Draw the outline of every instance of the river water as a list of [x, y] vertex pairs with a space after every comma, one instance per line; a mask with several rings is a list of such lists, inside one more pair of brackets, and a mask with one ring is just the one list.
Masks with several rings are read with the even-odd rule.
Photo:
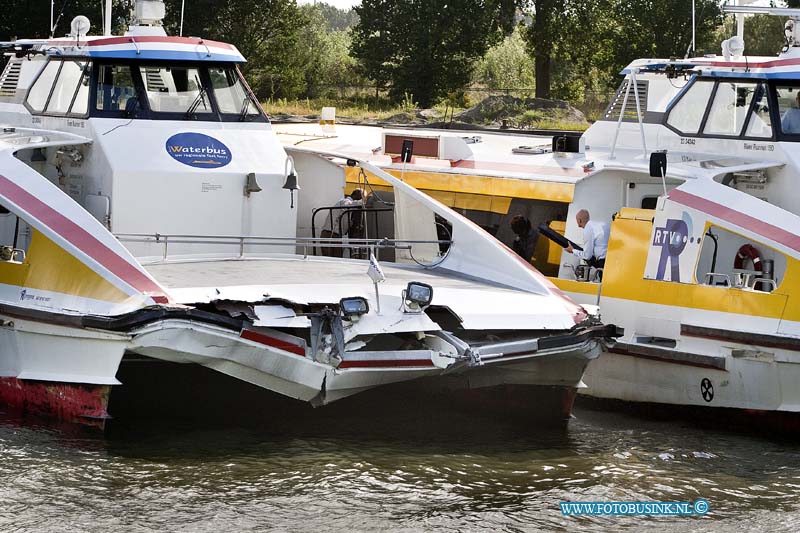
[[[364, 424], [343, 418], [326, 424], [297, 422], [276, 427], [207, 427], [170, 420], [139, 420], [112, 426], [105, 435], [0, 415], [0, 531], [264, 531], [475, 530], [520, 531], [583, 529], [591, 531], [624, 530], [730, 530], [797, 531], [800, 520], [800, 442], [707, 429], [677, 421], [652, 421], [639, 416], [578, 408], [567, 429], [528, 427], [458, 416], [428, 424], [384, 419]], [[710, 502], [710, 513], [701, 517], [564, 517], [557, 504], [563, 501], [692, 501], [701, 497]]]

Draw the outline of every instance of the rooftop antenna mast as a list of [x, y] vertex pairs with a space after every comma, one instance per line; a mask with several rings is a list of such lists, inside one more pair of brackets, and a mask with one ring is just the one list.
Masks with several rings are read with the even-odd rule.
[[179, 34], [182, 38], [183, 32], [184, 14], [185, 4], [185, 0], [182, 0], [181, 5], [181, 17]]
[[696, 0], [692, 0], [692, 55], [697, 54], [696, 49], [697, 51], [697, 19], [695, 15], [697, 11], [696, 7]]
[[696, 50], [696, 0], [692, 0], [692, 37], [690, 45], [688, 46], [685, 54], [684, 59], [689, 59], [690, 55], [694, 55]]
[[112, 18], [111, 14], [112, 10], [112, 0], [105, 0], [104, 18], [103, 27], [103, 32], [105, 36], [111, 36], [111, 24]]

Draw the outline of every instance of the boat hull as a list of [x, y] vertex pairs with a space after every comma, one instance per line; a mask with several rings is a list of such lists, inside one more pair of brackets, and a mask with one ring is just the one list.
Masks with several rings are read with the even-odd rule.
[[732, 409], [800, 413], [800, 393], [796, 386], [800, 379], [800, 357], [791, 353], [780, 362], [780, 354], [767, 357], [758, 354], [768, 354], [768, 348], [751, 347], [740, 349], [749, 354], [742, 357], [704, 355], [702, 359], [688, 360], [673, 352], [674, 360], [667, 359], [671, 352], [625, 353], [607, 352], [588, 365], [584, 380], [588, 387], [580, 392], [593, 397], [626, 401], [691, 406], [728, 408]]
[[329, 424], [368, 428], [377, 420], [396, 417], [398, 424], [412, 423], [406, 428], [412, 432], [414, 424], [454, 416], [481, 417], [518, 424], [521, 429], [530, 423], [564, 424], [569, 420], [576, 391], [575, 387], [507, 384], [476, 388], [453, 388], [454, 382], [447, 382], [437, 378], [426, 378], [387, 385], [345, 398], [328, 405], [316, 407], [241, 381], [199, 365], [179, 364], [131, 355], [123, 360], [119, 375], [125, 386], [112, 389], [109, 407], [116, 422], [123, 425], [139, 419], [151, 420], [155, 418], [189, 420], [208, 424], [255, 425], [279, 429], [293, 427], [298, 423]]

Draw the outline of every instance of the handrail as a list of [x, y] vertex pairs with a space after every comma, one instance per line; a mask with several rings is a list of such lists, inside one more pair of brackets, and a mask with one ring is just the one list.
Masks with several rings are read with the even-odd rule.
[[169, 253], [168, 248], [170, 244], [202, 244], [237, 245], [239, 249], [239, 257], [244, 257], [244, 246], [282, 246], [293, 247], [302, 246], [304, 250], [303, 256], [307, 258], [309, 247], [314, 248], [318, 245], [333, 248], [359, 248], [409, 250], [416, 244], [447, 244], [450, 248], [453, 244], [453, 240], [429, 240], [373, 239], [359, 238], [351, 239], [312, 237], [269, 237], [253, 236], [209, 235], [125, 233], [113, 234], [121, 242], [163, 244], [164, 248], [163, 259], [167, 260]]
[[[340, 206], [325, 206], [316, 208], [312, 211], [311, 226], [312, 236], [316, 238], [316, 216], [321, 211], [328, 211], [330, 220], [330, 228], [321, 228], [321, 231], [327, 229], [332, 233], [338, 233], [340, 236], [345, 234], [341, 231], [342, 227], [342, 219], [345, 215], [349, 215], [354, 211], [359, 211], [363, 213], [362, 223], [364, 224], [365, 230], [367, 225], [366, 214], [369, 212], [374, 213], [375, 230], [378, 235], [380, 234], [378, 212], [389, 212], [394, 210], [391, 208], [378, 208], [366, 207], [362, 205], [344, 205]], [[334, 232], [334, 225], [333, 214], [334, 210], [342, 210], [337, 219], [338, 232]], [[316, 254], [316, 248], [313, 253]]]

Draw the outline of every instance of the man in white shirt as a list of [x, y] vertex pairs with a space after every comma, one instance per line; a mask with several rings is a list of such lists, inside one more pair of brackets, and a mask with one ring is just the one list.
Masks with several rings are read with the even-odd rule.
[[583, 251], [575, 250], [571, 244], [567, 246], [566, 251], [582, 259], [586, 260], [589, 265], [595, 268], [604, 268], [605, 260], [608, 246], [609, 234], [609, 225], [604, 223], [591, 221], [589, 212], [583, 208], [576, 214], [576, 220], [579, 227], [583, 229]]

